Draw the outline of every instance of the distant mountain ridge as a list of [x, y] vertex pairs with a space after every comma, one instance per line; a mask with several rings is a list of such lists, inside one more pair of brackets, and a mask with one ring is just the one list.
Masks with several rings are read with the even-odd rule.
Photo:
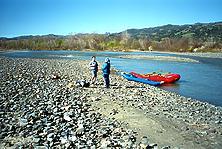
[[46, 35], [30, 35], [20, 36], [8, 38], [6, 37], [0, 37], [0, 40], [19, 40], [22, 39], [20, 40], [25, 39], [40, 38], [61, 38], [66, 36], [62, 35], [59, 35], [50, 34]]
[[155, 27], [146, 28], [140, 29], [128, 29], [124, 31], [117, 33], [111, 33], [99, 34], [95, 33], [89, 34], [85, 33], [85, 34], [80, 33], [72, 35], [56, 35], [52, 34], [44, 35], [36, 35], [20, 36], [11, 38], [1, 37], [0, 40], [0, 49], [26, 49], [37, 50], [46, 49], [50, 50], [61, 49], [85, 49], [104, 50], [127, 51], [133, 49], [147, 51], [147, 50], [168, 51], [190, 52], [199, 51], [205, 52], [210, 51], [216, 51], [222, 52], [222, 20], [221, 22], [207, 23], [202, 23], [179, 25], [171, 25], [171, 24]]
[[[218, 22], [210, 23], [199, 23], [191, 24], [179, 25], [175, 25], [169, 24], [161, 26], [147, 28], [137, 29], [128, 29], [124, 31], [117, 33], [113, 33], [110, 35], [120, 35], [125, 32], [127, 32], [131, 37], [140, 38], [149, 38], [155, 40], [161, 40], [161, 38], [175, 38], [188, 37], [200, 38], [203, 40], [205, 40], [210, 37], [213, 37], [215, 40], [220, 41], [222, 40], [222, 21]], [[10, 38], [4, 37], [0, 37], [0, 40], [9, 39], [13, 40], [26, 39], [38, 37], [60, 38], [64, 38], [70, 35], [61, 35], [50, 34], [46, 35], [31, 35], [14, 37]], [[80, 35], [88, 35], [86, 34], [77, 34]]]
[[[202, 41], [213, 40], [217, 42], [222, 42], [222, 20], [221, 22], [207, 23], [198, 23], [191, 25], [193, 24], [179, 25], [172, 25], [170, 24], [162, 26], [148, 28], [138, 29], [129, 29], [125, 31], [124, 32], [127, 32], [131, 37], [136, 38], [148, 38], [152, 40], [162, 41], [161, 40], [161, 39], [168, 38], [183, 38], [181, 37], [190, 38], [198, 39]], [[116, 33], [118, 34], [122, 34], [123, 32], [119, 32], [121, 33]]]

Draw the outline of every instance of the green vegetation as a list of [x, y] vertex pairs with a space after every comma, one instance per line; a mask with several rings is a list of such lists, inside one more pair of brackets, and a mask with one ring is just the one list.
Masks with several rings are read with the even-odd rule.
[[21, 49], [42, 50], [71, 49], [73, 50], [75, 49], [79, 50], [83, 49], [102, 50], [129, 51], [127, 50], [138, 50], [149, 51], [153, 50], [162, 51], [193, 52], [199, 51], [200, 52], [214, 51], [221, 52], [222, 50], [222, 22], [217, 22], [215, 23], [207, 23], [203, 24], [199, 23], [192, 25], [167, 25], [158, 27], [139, 29], [131, 29], [118, 33], [108, 34], [110, 33], [102, 34], [79, 34], [63, 36], [50, 34], [51, 35], [37, 36], [23, 36], [12, 38], [0, 38], [0, 49], [13, 49], [17, 50]]

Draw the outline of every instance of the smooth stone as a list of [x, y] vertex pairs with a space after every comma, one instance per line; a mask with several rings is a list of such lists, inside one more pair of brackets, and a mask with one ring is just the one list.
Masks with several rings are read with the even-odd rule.
[[73, 142], [77, 140], [77, 137], [76, 136], [72, 136], [67, 139]]
[[97, 148], [96, 145], [92, 145], [91, 147], [90, 145], [90, 149], [96, 149]]
[[47, 137], [47, 141], [51, 142], [53, 139], [54, 138], [51, 138]]
[[78, 134], [82, 134], [84, 132], [84, 128], [83, 124], [79, 124], [77, 129], [76, 130], [77, 135]]
[[28, 120], [23, 118], [22, 117], [19, 121], [20, 126], [26, 126], [28, 124]]
[[38, 143], [40, 140], [40, 138], [33, 138], [33, 142]]
[[218, 120], [214, 122], [216, 123], [214, 124], [220, 124], [222, 122]]
[[217, 132], [216, 129], [212, 128], [207, 132], [212, 133], [216, 133]]
[[54, 135], [54, 133], [51, 133], [47, 135], [48, 138], [52, 138]]
[[74, 84], [70, 82], [69, 84], [68, 82], [67, 88], [73, 88], [74, 86]]
[[100, 148], [103, 149], [107, 149], [109, 144], [112, 143], [110, 141], [106, 139], [102, 139], [101, 141], [101, 145]]
[[61, 144], [66, 144], [68, 142], [67, 138], [61, 137], [60, 140], [61, 140]]
[[140, 144], [148, 145], [148, 138], [145, 136], [142, 137], [140, 142], [142, 143]]
[[121, 138], [125, 141], [129, 141], [130, 137], [127, 135], [126, 135]]
[[67, 121], [71, 121], [72, 120], [67, 113], [65, 113], [63, 118]]

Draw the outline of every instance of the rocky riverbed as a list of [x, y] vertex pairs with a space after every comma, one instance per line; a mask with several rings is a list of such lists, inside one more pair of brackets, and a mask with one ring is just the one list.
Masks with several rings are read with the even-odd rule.
[[101, 74], [99, 74], [97, 85], [92, 85], [87, 88], [79, 87], [74, 84], [78, 80], [89, 80], [90, 73], [87, 67], [88, 61], [36, 59], [18, 59], [0, 58], [0, 118], [0, 148], [146, 148], [150, 147], [155, 148], [218, 148], [222, 147], [222, 108], [188, 98], [154, 87], [133, 82], [128, 82], [118, 75], [118, 71], [112, 71], [111, 78], [111, 88], [107, 89], [103, 88]]

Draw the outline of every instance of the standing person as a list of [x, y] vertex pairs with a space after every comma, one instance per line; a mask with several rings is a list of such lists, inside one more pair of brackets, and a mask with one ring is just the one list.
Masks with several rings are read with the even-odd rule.
[[89, 62], [89, 66], [91, 71], [92, 76], [91, 79], [91, 83], [94, 84], [97, 78], [98, 66], [98, 62], [97, 64], [96, 57], [94, 56], [92, 56], [92, 59], [90, 63]]
[[102, 70], [104, 82], [106, 88], [109, 88], [110, 84], [109, 78], [110, 70], [110, 62], [109, 58], [106, 58], [104, 64], [102, 66]]

